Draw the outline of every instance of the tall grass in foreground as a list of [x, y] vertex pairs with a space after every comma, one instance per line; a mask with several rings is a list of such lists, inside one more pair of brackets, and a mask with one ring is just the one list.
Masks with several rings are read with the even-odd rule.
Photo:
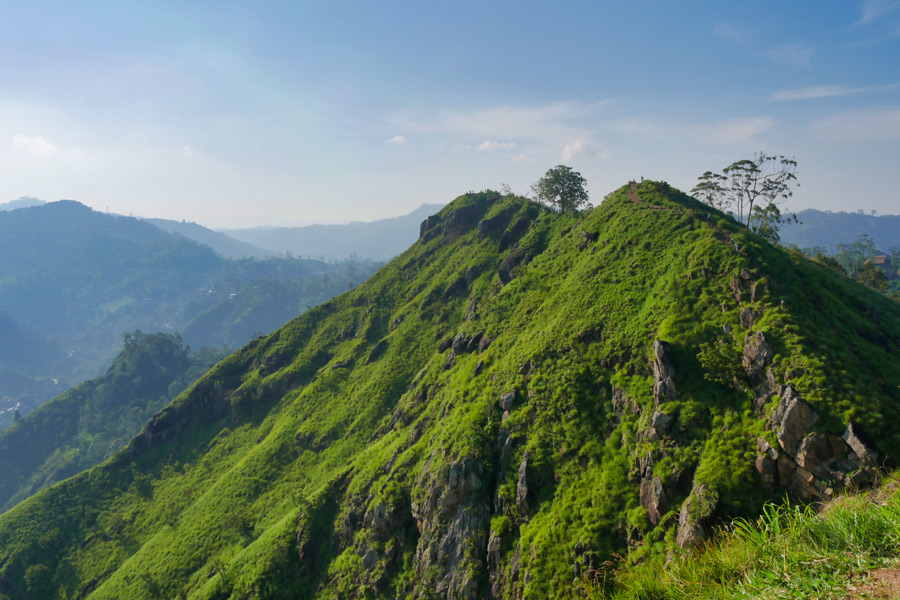
[[[593, 588], [591, 598], [621, 600], [657, 600], [751, 598], [786, 598], [807, 599], [871, 597], [855, 591], [868, 571], [900, 563], [900, 495], [874, 492], [867, 495], [847, 496], [835, 502], [819, 515], [810, 507], [769, 504], [757, 521], [737, 520], [722, 530], [715, 540], [699, 550], [670, 557], [665, 565], [660, 560], [618, 571], [615, 584], [609, 589]], [[894, 481], [889, 488], [894, 492], [897, 485]]]

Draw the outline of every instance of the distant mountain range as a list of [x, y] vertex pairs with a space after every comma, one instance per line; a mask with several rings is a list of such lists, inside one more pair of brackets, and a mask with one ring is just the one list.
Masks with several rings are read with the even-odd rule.
[[211, 248], [138, 219], [100, 213], [74, 201], [61, 201], [0, 212], [0, 360], [0, 427], [10, 424], [15, 407], [23, 414], [71, 385], [102, 372], [120, 348], [122, 333], [138, 329], [148, 332], [182, 332], [185, 342], [196, 348], [206, 345], [239, 347], [257, 335], [271, 330], [306, 310], [366, 279], [376, 264], [355, 262], [332, 266], [321, 261], [279, 258], [230, 260], [216, 254]]
[[439, 211], [442, 205], [436, 204], [424, 204], [418, 208], [403, 216], [370, 222], [357, 222], [341, 225], [313, 225], [302, 227], [271, 227], [240, 229], [223, 229], [219, 231], [235, 239], [260, 248], [283, 255], [288, 252], [295, 256], [313, 257], [328, 260], [343, 260], [354, 256], [381, 261], [389, 260], [402, 252], [417, 239], [420, 222]]
[[219, 255], [223, 257], [232, 259], [251, 258], [261, 259], [280, 256], [285, 254], [258, 247], [238, 240], [226, 234], [209, 229], [196, 223], [152, 218], [142, 219], [167, 232], [179, 235], [209, 247]]
[[780, 232], [782, 242], [786, 244], [794, 244], [801, 248], [826, 247], [830, 253], [836, 252], [838, 244], [853, 243], [860, 234], [870, 235], [875, 241], [876, 248], [886, 253], [892, 246], [900, 247], [900, 216], [896, 215], [877, 216], [872, 214], [840, 212], [827, 212], [811, 209], [797, 213], [801, 224], [785, 224]]
[[43, 205], [45, 202], [36, 198], [30, 197], [21, 197], [21, 198], [4, 203], [0, 203], [0, 211], [8, 211], [33, 206]]

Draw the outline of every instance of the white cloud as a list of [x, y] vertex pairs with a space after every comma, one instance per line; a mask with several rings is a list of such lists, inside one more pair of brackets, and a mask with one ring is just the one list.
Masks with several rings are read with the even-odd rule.
[[900, 3], [895, 0], [865, 0], [862, 4], [861, 11], [861, 15], [856, 25], [866, 25], [876, 21], [886, 14], [891, 12], [900, 7]]
[[387, 140], [387, 143], [397, 145], [401, 145], [406, 144], [410, 141], [404, 136], [400, 135], [396, 135], [391, 138]]
[[582, 156], [590, 158], [598, 156], [602, 158], [606, 158], [606, 154], [600, 149], [600, 147], [587, 138], [583, 137], [565, 145], [562, 151], [561, 160], [567, 162], [572, 160], [577, 157]]
[[867, 91], [872, 88], [861, 87], [859, 88], [851, 88], [841, 85], [821, 85], [781, 90], [773, 94], [773, 99], [781, 101], [792, 100], [813, 99], [834, 97], [848, 95]]
[[774, 61], [788, 64], [793, 66], [800, 67], [808, 66], [815, 51], [812, 47], [803, 44], [795, 43], [781, 45], [764, 52], [764, 55]]
[[773, 129], [775, 122], [774, 118], [770, 116], [728, 120], [719, 122], [707, 129], [707, 137], [712, 143], [731, 144], [740, 144], [753, 141], [756, 136]]
[[17, 148], [24, 150], [29, 153], [43, 157], [49, 157], [58, 154], [60, 151], [58, 147], [41, 136], [14, 135], [11, 140], [13, 145]]
[[483, 152], [497, 150], [508, 150], [516, 148], [516, 142], [498, 142], [489, 140], [485, 140], [476, 147], [476, 151]]
[[713, 34], [717, 37], [733, 42], [739, 43], [744, 41], [745, 35], [729, 23], [718, 23], [713, 29]]
[[863, 142], [886, 141], [900, 141], [900, 108], [842, 113], [814, 122], [810, 127], [811, 134], [817, 138], [830, 141], [856, 141]]

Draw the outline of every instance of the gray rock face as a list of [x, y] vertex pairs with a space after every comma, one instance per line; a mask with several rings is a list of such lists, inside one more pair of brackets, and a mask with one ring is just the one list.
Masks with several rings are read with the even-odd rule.
[[660, 478], [658, 477], [644, 478], [641, 483], [639, 500], [642, 507], [646, 509], [651, 522], [654, 526], [659, 524], [662, 515], [668, 506], [669, 500]]
[[815, 433], [806, 436], [799, 445], [795, 460], [799, 466], [805, 468], [819, 478], [826, 480], [836, 479], [841, 480], [846, 472], [855, 469], [855, 465], [847, 458], [851, 449], [840, 436]]
[[518, 515], [522, 518], [527, 517], [528, 509], [528, 503], [527, 498], [528, 492], [527, 473], [529, 453], [526, 451], [520, 464], [518, 471], [518, 476], [516, 498], [516, 508]]
[[651, 418], [651, 425], [653, 437], [658, 438], [663, 436], [668, 432], [675, 420], [674, 416], [665, 414], [659, 411], [656, 411]]
[[421, 241], [426, 241], [432, 237], [438, 232], [434, 230], [440, 221], [439, 215], [431, 215], [420, 224], [420, 235], [419, 237]]
[[696, 547], [706, 539], [707, 535], [704, 523], [714, 512], [718, 503], [718, 495], [716, 491], [708, 488], [704, 485], [695, 485], [689, 496], [682, 505], [679, 517], [679, 525], [676, 538], [677, 545], [682, 548]]
[[671, 352], [669, 344], [664, 341], [656, 340], [653, 344], [653, 364], [654, 382], [653, 389], [654, 401], [657, 406], [662, 402], [674, 400], [676, 396], [675, 379], [675, 372], [674, 365], [671, 358]]
[[782, 387], [781, 401], [772, 420], [778, 425], [777, 436], [780, 447], [791, 456], [796, 456], [801, 441], [807, 432], [819, 419], [818, 415], [809, 404], [798, 395], [792, 386], [788, 385]]
[[480, 207], [476, 205], [468, 205], [455, 210], [447, 216], [444, 226], [444, 233], [448, 240], [452, 241], [457, 239], [467, 230], [475, 225], [482, 211]]
[[864, 465], [869, 466], [873, 466], [877, 464], [878, 458], [878, 452], [868, 445], [862, 438], [857, 426], [851, 422], [847, 426], [842, 438], [850, 447]]
[[457, 355], [461, 354], [466, 352], [468, 346], [469, 340], [468, 336], [464, 333], [461, 332], [454, 338], [451, 347], [453, 353]]
[[515, 403], [517, 395], [515, 391], [510, 391], [501, 395], [498, 401], [500, 408], [505, 411], [511, 410]]
[[426, 478], [434, 477], [421, 504], [412, 504], [412, 514], [420, 534], [414, 561], [419, 580], [416, 584], [415, 597], [432, 597], [473, 599], [480, 598], [478, 573], [483, 572], [486, 566], [490, 516], [488, 493], [482, 480], [483, 468], [479, 461], [463, 459], [451, 464], [442, 476], [426, 470], [421, 477]]
[[484, 219], [478, 223], [478, 232], [479, 238], [483, 240], [488, 237], [500, 234], [505, 230], [509, 223], [511, 215], [507, 212], [498, 214], [488, 219]]
[[513, 269], [526, 260], [526, 251], [522, 248], [514, 248], [503, 260], [499, 268], [499, 276], [502, 283], [507, 283], [513, 279]]
[[749, 377], [753, 380], [757, 380], [761, 373], [770, 363], [775, 354], [774, 350], [767, 340], [765, 335], [761, 331], [757, 331], [754, 335], [749, 336], [744, 348], [742, 363]]

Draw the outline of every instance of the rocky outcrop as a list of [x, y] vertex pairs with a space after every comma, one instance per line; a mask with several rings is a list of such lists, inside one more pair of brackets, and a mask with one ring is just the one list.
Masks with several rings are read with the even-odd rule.
[[663, 485], [660, 477], [653, 475], [652, 460], [648, 454], [641, 462], [642, 478], [639, 493], [639, 501], [641, 506], [647, 511], [650, 521], [654, 526], [659, 524], [661, 517], [665, 512], [669, 505], [670, 499]]
[[748, 337], [744, 347], [742, 362], [744, 368], [752, 381], [757, 380], [762, 372], [770, 363], [775, 354], [774, 350], [767, 340], [765, 335], [762, 331], [758, 331]]
[[431, 215], [422, 222], [420, 226], [420, 231], [419, 240], [423, 242], [427, 241], [439, 233], [437, 226], [440, 221], [440, 217], [437, 215]]
[[526, 518], [529, 510], [528, 499], [528, 484], [527, 477], [529, 453], [526, 451], [520, 464], [517, 475], [518, 474], [516, 494], [516, 512], [520, 518]]
[[[421, 599], [429, 597], [475, 599], [485, 596], [479, 588], [479, 576], [486, 568], [490, 516], [488, 496], [483, 479], [483, 466], [478, 460], [462, 459], [454, 462], [427, 486], [427, 494], [420, 504], [412, 504], [412, 513], [420, 534], [414, 558], [415, 569], [418, 576], [414, 596]], [[426, 470], [422, 477], [433, 476]]]
[[507, 255], [501, 263], [498, 272], [501, 282], [505, 284], [510, 282], [514, 276], [513, 272], [516, 267], [525, 261], [527, 254], [526, 250], [522, 248], [516, 248]]
[[477, 229], [479, 238], [483, 240], [488, 237], [499, 235], [505, 230], [509, 223], [511, 218], [511, 210], [506, 210], [488, 219], [484, 219], [478, 223]]
[[512, 409], [515, 403], [517, 395], [515, 391], [510, 391], [501, 395], [498, 401], [499, 408], [504, 411], [508, 411]]
[[446, 218], [444, 225], [444, 233], [448, 241], [454, 241], [460, 237], [466, 231], [476, 224], [483, 210], [479, 205], [472, 205], [464, 206], [451, 212]]
[[860, 460], [863, 465], [870, 466], [876, 466], [879, 454], [865, 439], [858, 426], [850, 422], [841, 438], [849, 445]]
[[675, 380], [675, 371], [673, 362], [671, 358], [671, 347], [667, 342], [658, 340], [653, 342], [653, 372], [654, 378], [653, 391], [654, 401], [657, 406], [662, 402], [666, 402], [675, 399], [676, 395]]
[[777, 440], [782, 449], [791, 456], [796, 456], [799, 445], [807, 430], [813, 426], [819, 420], [819, 416], [807, 402], [803, 400], [791, 385], [785, 385], [781, 391], [781, 400], [772, 418], [772, 422], [777, 426]]
[[780, 402], [769, 418], [770, 426], [776, 433], [778, 447], [773, 447], [764, 440], [758, 440], [756, 466], [764, 488], [771, 491], [780, 486], [800, 500], [809, 502], [832, 498], [838, 489], [844, 487], [856, 487], [870, 483], [877, 478], [877, 469], [873, 464], [878, 452], [861, 439], [852, 422], [842, 435], [809, 431], [821, 419], [812, 406], [803, 399], [791, 384], [779, 387]]
[[682, 548], [696, 547], [708, 537], [705, 524], [714, 512], [718, 504], [718, 493], [703, 484], [695, 484], [689, 496], [682, 505], [679, 516], [679, 523], [676, 538], [677, 545]]

